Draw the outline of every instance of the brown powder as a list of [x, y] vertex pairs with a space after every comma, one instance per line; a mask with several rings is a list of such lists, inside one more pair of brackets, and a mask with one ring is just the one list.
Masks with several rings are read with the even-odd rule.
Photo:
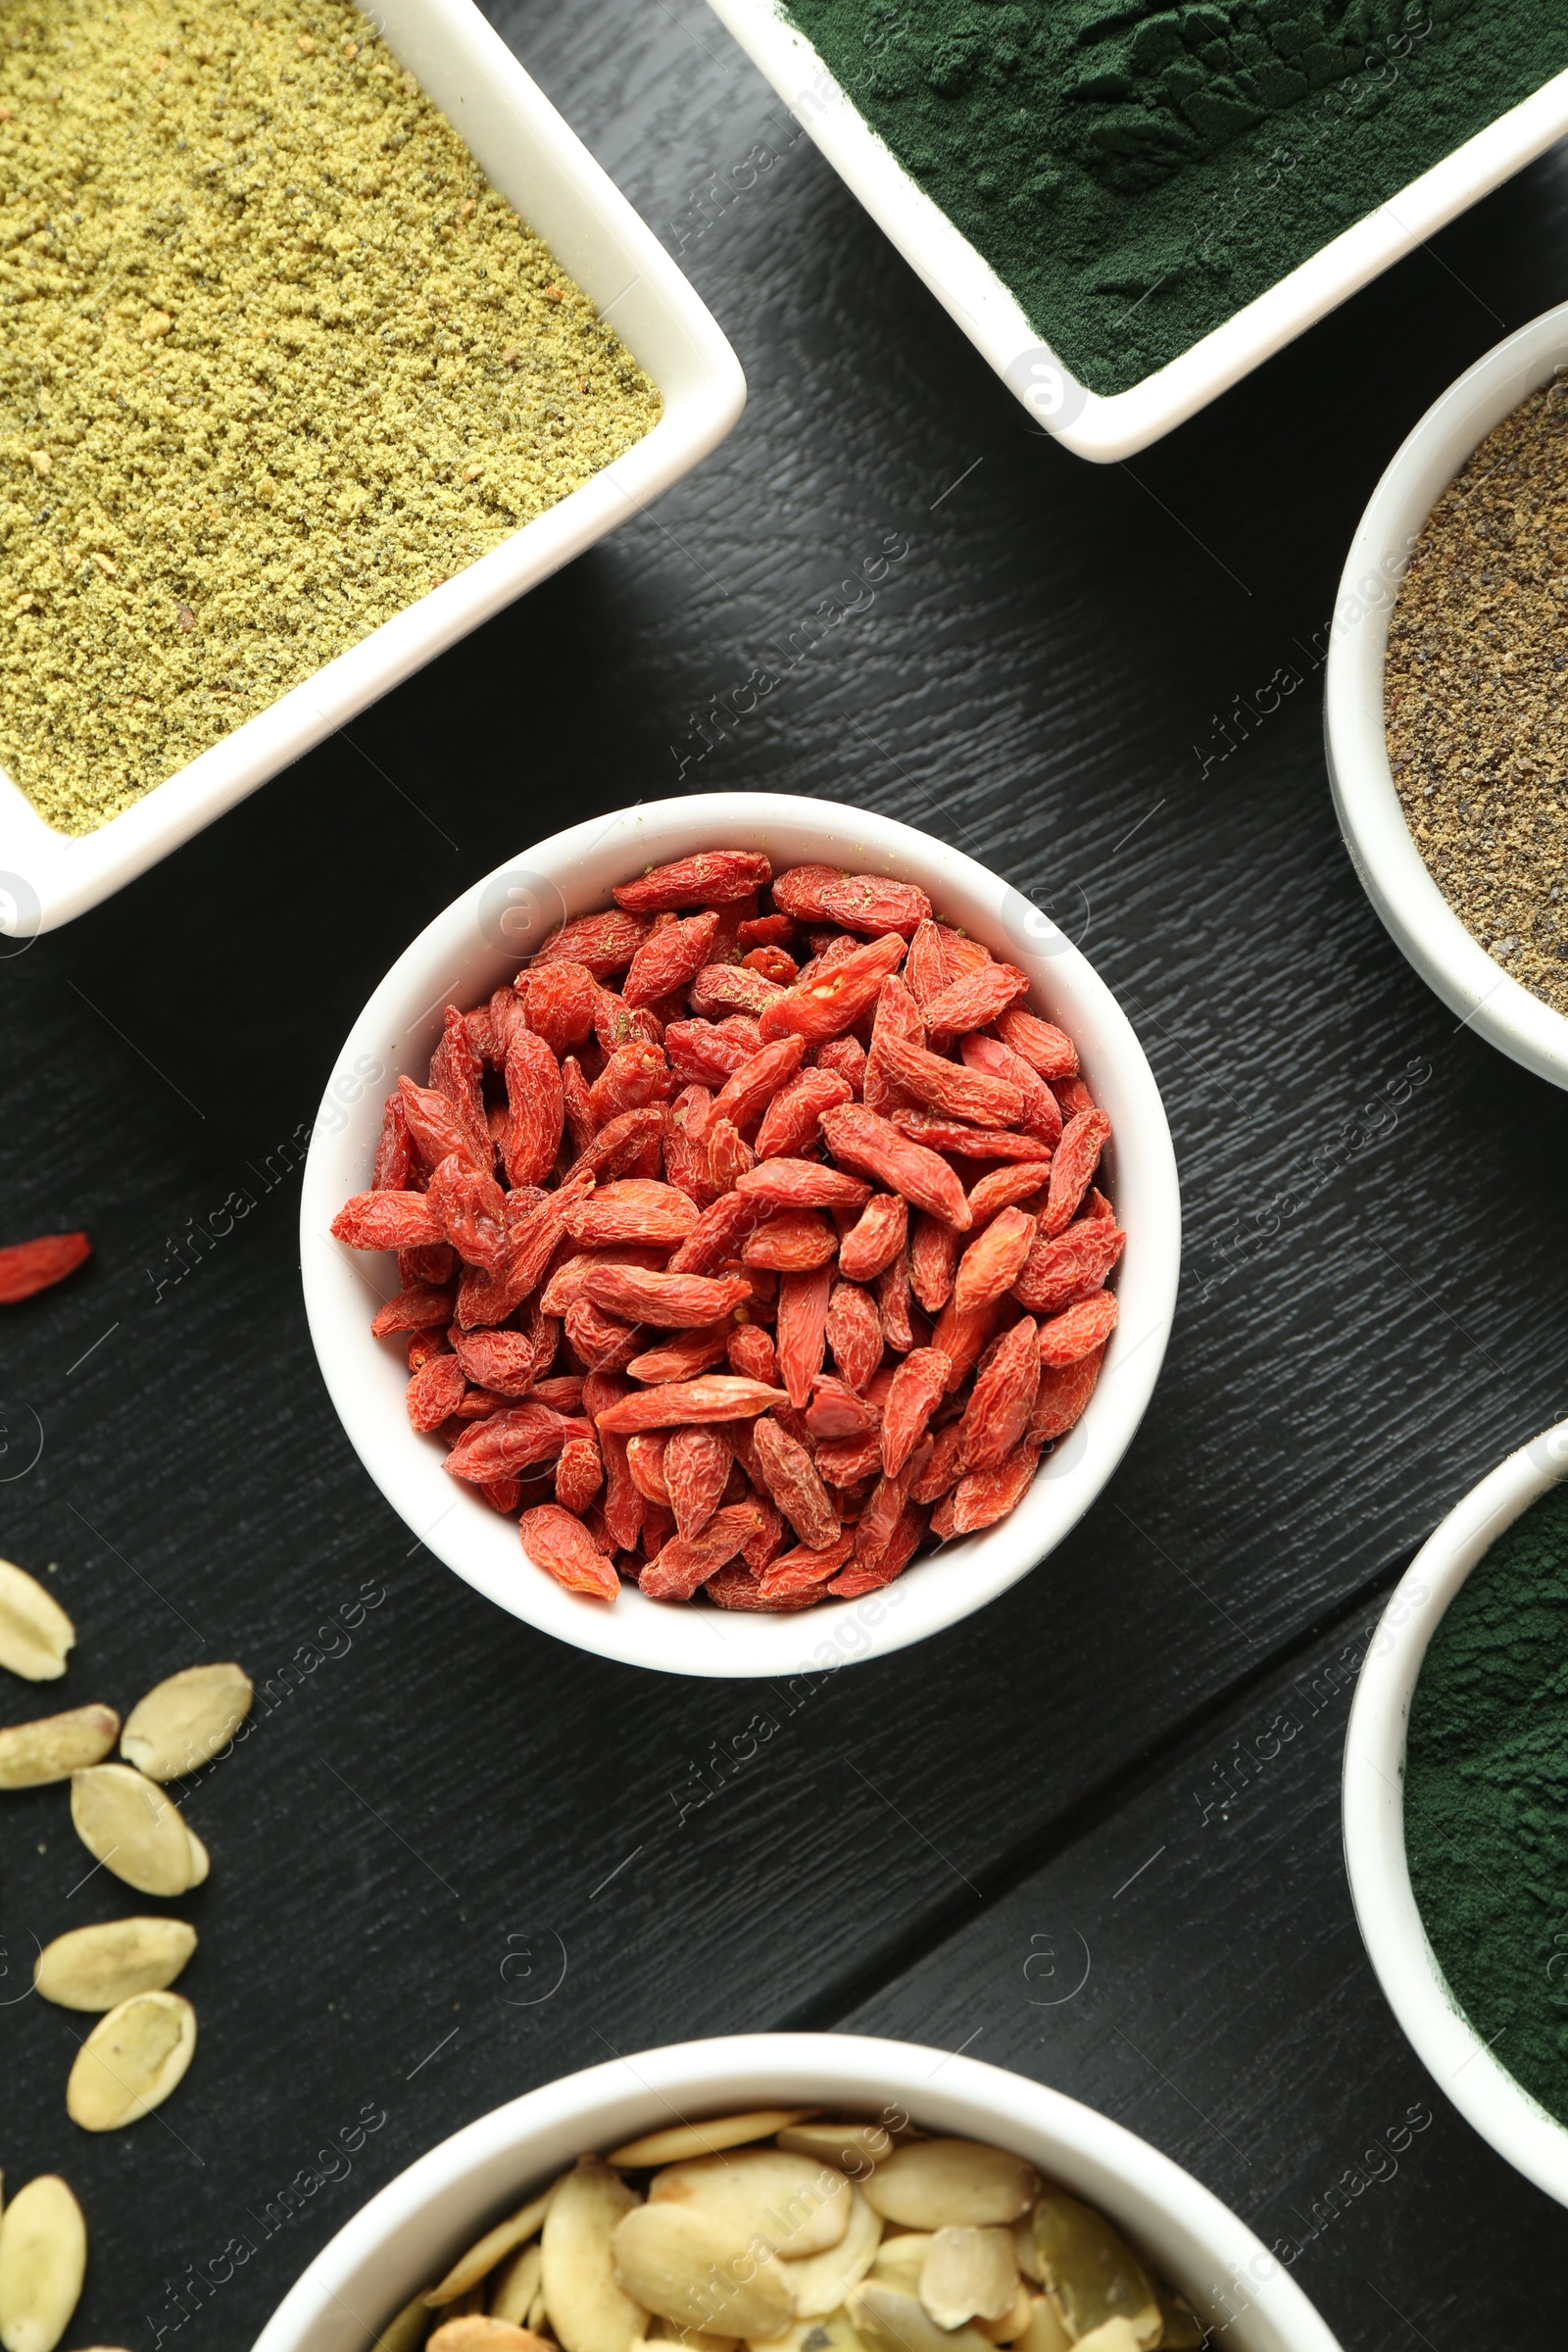
[[1558, 382], [1531, 396], [1486, 438], [1437, 503], [1420, 535], [1392, 616], [1387, 655], [1385, 711], [1391, 766], [1411, 832], [1434, 878], [1466, 927], [1511, 976], [1554, 1008], [1568, 1014], [1568, 385]]
[[661, 397], [585, 297], [484, 177], [461, 139], [354, 7], [335, 0], [281, 7], [231, 0], [24, 0], [0, 16], [0, 762], [49, 821], [68, 833], [90, 830], [612, 462], [659, 420]]

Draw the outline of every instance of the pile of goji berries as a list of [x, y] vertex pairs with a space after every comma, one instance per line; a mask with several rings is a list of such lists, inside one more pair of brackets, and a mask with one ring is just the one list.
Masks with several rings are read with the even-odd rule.
[[904, 882], [808, 863], [775, 875], [760, 853], [727, 849], [674, 860], [614, 890], [614, 908], [568, 921], [488, 1004], [448, 1011], [424, 1087], [404, 1076], [387, 1103], [370, 1190], [350, 1200], [331, 1230], [354, 1249], [397, 1250], [402, 1290], [373, 1319], [377, 1337], [407, 1336], [410, 1421], [447, 1444], [446, 1468], [519, 1522], [526, 1555], [569, 1588], [613, 1600], [626, 1578], [654, 1597], [775, 1611], [866, 1592], [898, 1577], [926, 1540], [962, 1536], [1001, 1520], [1025, 1494], [1043, 1449], [1074, 1426], [1091, 1396], [1117, 1308], [1104, 1285], [1126, 1238], [1092, 1180], [1110, 1126], [1084, 1087], [1071, 1039], [1026, 1006], [1026, 976], [934, 916], [925, 893]]

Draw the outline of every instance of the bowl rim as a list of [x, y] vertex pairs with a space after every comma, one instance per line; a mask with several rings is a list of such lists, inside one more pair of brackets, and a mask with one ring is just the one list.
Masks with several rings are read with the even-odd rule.
[[1437, 499], [1486, 436], [1568, 359], [1568, 302], [1530, 321], [1484, 354], [1428, 409], [1398, 448], [1379, 480], [1351, 541], [1338, 591], [1325, 671], [1324, 723], [1326, 755], [1336, 812], [1353, 866], [1381, 920], [1409, 961], [1454, 1014], [1511, 1058], [1557, 1086], [1568, 1086], [1568, 1020], [1516, 981], [1468, 929], [1449, 906], [1415, 846], [1390, 769], [1383, 713], [1385, 658], [1389, 621], [1409, 556]]
[[[731, 1679], [818, 1672], [897, 1649], [954, 1624], [1018, 1581], [1066, 1536], [1102, 1490], [1142, 1420], [1164, 1354], [1180, 1273], [1180, 1199], [1174, 1152], [1157, 1085], [1126, 1013], [1086, 958], [1023, 894], [969, 857], [896, 819], [812, 797], [714, 792], [636, 805], [586, 820], [525, 851], [469, 887], [416, 936], [371, 994], [338, 1056], [314, 1127], [301, 1187], [301, 1268], [310, 1331], [329, 1396], [365, 1467], [412, 1531], [455, 1572], [513, 1615], [599, 1655], [671, 1672]], [[626, 1588], [612, 1607], [564, 1591], [540, 1570], [518, 1577], [515, 1531], [474, 1496], [453, 1497], [434, 1441], [416, 1438], [401, 1411], [387, 1411], [388, 1352], [369, 1337], [355, 1256], [327, 1237], [332, 1217], [364, 1181], [368, 1153], [354, 1154], [351, 1132], [369, 1132], [369, 1086], [419, 1059], [418, 1034], [432, 1043], [446, 992], [488, 970], [487, 989], [523, 959], [515, 945], [473, 949], [486, 908], [523, 877], [535, 907], [555, 893], [539, 936], [570, 906], [605, 904], [611, 883], [650, 862], [728, 840], [777, 850], [780, 862], [819, 853], [928, 882], [939, 904], [1005, 950], [1076, 1031], [1097, 1095], [1112, 1113], [1116, 1199], [1130, 1238], [1117, 1277], [1121, 1313], [1094, 1397], [1076, 1429], [1046, 1456], [1029, 1493], [1007, 1520], [923, 1559], [882, 1591], [794, 1615], [669, 1608]]]
[[[87, 834], [70, 835], [50, 825], [0, 766], [0, 959], [99, 904], [214, 821], [419, 668], [642, 510], [701, 462], [732, 428], [746, 405], [746, 379], [729, 341], [672, 256], [475, 4], [475, 0], [396, 0], [396, 23], [387, 23], [393, 0], [355, 0], [392, 45], [429, 43], [482, 81], [491, 104], [505, 104], [545, 170], [568, 184], [579, 226], [590, 221], [613, 247], [629, 274], [615, 299], [640, 283], [658, 312], [669, 345], [658, 367], [648, 357], [646, 331], [627, 331], [627, 342], [663, 396], [663, 413], [649, 431], [584, 484], [516, 528], [488, 553], [403, 609]], [[445, 106], [446, 119], [466, 138], [455, 107]], [[610, 308], [608, 285], [595, 299]]]
[[[846, 2033], [744, 2033], [655, 2047], [558, 2078], [476, 2119], [416, 2159], [352, 2217], [309, 2265], [259, 2336], [254, 2352], [345, 2352], [386, 2317], [357, 2314], [378, 2257], [393, 2244], [403, 2247], [404, 2299], [530, 2184], [583, 2147], [603, 2148], [690, 2112], [807, 2100], [864, 2106], [892, 2093], [922, 2121], [961, 2132], [982, 2130], [1013, 2147], [1106, 2212], [1167, 2269], [1172, 2245], [1182, 2244], [1176, 2283], [1196, 2299], [1238, 2299], [1238, 2352], [1341, 2352], [1337, 2340], [1290, 2274], [1231, 2208], [1174, 2160], [1102, 2112], [1058, 2090], [984, 2061], [919, 2044]], [[408, 2241], [438, 2211], [451, 2254], [415, 2252]], [[1206, 2287], [1186, 2265], [1200, 2252], [1215, 2275]], [[561, 2154], [535, 2154], [531, 2170], [517, 2159], [551, 2138]]]
[[808, 36], [787, 21], [777, 0], [709, 0], [714, 14], [756, 64], [874, 220], [1038, 423], [1072, 452], [1097, 463], [1121, 462], [1174, 429], [1568, 132], [1568, 71], [1559, 74], [1470, 137], [1167, 364], [1117, 395], [1095, 394], [1079, 382], [1030, 320], [1012, 291], [868, 122]]
[[1403, 1828], [1405, 1750], [1411, 1700], [1429, 1643], [1457, 1592], [1496, 1539], [1533, 1502], [1568, 1475], [1568, 1420], [1555, 1424], [1508, 1456], [1457, 1502], [1422, 1546], [1390, 1597], [1362, 1661], [1348, 1722], [1342, 1780], [1342, 1824], [1347, 1873], [1355, 1915], [1372, 1965], [1395, 2018], [1446, 2096], [1505, 2160], [1555, 2200], [1568, 2206], [1568, 2131], [1505, 2069], [1472, 2027], [1449, 1988], [1425, 1929], [1410, 1882]]

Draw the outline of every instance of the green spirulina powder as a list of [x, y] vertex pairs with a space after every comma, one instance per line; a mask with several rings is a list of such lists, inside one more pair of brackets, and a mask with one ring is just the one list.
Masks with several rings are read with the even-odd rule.
[[1413, 1889], [1427, 1933], [1456, 2001], [1503, 2065], [1558, 2119], [1568, 2123], [1568, 1488], [1559, 1488], [1536, 1503], [1496, 1541], [1460, 1589], [1433, 1638], [1414, 1692], [1408, 1735], [1404, 1805], [1405, 1838]]
[[1568, 11], [1559, 0], [1196, 0], [1174, 7], [1133, 0], [781, 0], [859, 110], [1008, 285], [1040, 335], [1092, 391], [1114, 394], [1161, 368], [1568, 64]]

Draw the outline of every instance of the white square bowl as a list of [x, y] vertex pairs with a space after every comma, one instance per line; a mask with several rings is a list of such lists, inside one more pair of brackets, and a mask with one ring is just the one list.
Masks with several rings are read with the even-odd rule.
[[1466, 141], [1373, 213], [1357, 221], [1165, 367], [1120, 394], [1102, 397], [1081, 384], [1042, 337], [1003, 279], [869, 125], [808, 38], [786, 20], [776, 0], [709, 0], [715, 13], [906, 261], [1036, 419], [1074, 453], [1098, 462], [1117, 462], [1149, 446], [1204, 406], [1568, 132], [1568, 71]]
[[663, 413], [656, 426], [619, 459], [462, 572], [400, 612], [92, 833], [72, 837], [51, 828], [0, 767], [0, 934], [25, 938], [68, 921], [121, 888], [469, 631], [640, 511], [701, 461], [732, 427], [745, 405], [746, 381], [728, 341], [668, 254], [469, 0], [377, 0], [369, 20], [466, 142], [488, 177], [605, 316], [663, 396]]

